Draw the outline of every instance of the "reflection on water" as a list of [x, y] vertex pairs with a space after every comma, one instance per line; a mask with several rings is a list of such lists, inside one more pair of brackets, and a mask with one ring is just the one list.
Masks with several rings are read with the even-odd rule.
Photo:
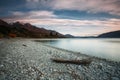
[[83, 54], [85, 54], [99, 57], [108, 59], [116, 61], [120, 61], [120, 39], [58, 39], [56, 40], [48, 40], [44, 41], [46, 44], [60, 48], [61, 48], [73, 51], [80, 52]]

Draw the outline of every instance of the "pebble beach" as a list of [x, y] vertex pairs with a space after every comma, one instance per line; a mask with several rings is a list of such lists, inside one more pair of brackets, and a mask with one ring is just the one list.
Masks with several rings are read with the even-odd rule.
[[[120, 62], [109, 61], [109, 60], [93, 57], [79, 53], [53, 47], [47, 45], [41, 42], [36, 41], [36, 39], [1, 39], [0, 42], [0, 80], [120, 80]], [[51, 58], [59, 58], [63, 59], [74, 60], [91, 59], [93, 61], [88, 65], [84, 65], [80, 64], [80, 65], [75, 64], [63, 63], [57, 63], [52, 61]]]

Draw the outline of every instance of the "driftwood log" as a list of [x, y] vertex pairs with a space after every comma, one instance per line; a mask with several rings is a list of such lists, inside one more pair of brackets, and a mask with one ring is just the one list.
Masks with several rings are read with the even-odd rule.
[[90, 64], [92, 60], [91, 59], [87, 59], [77, 60], [71, 60], [61, 59], [51, 58], [52, 61], [58, 63], [65, 63], [78, 64], [82, 64], [87, 65], [85, 64]]

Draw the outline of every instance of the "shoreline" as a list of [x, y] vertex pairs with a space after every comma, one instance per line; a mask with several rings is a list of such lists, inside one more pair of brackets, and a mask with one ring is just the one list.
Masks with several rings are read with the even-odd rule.
[[[118, 62], [110, 61], [94, 57], [93, 57], [79, 53], [70, 51], [68, 50], [58, 48], [46, 45], [43, 43], [33, 41], [38, 39], [11, 39], [3, 41], [0, 45], [0, 47], [3, 47], [3, 49], [0, 49], [0, 53], [2, 53], [6, 55], [4, 56], [0, 56], [1, 60], [0, 63], [0, 79], [3, 80], [17, 79], [20, 80], [20, 79], [25, 80], [30, 80], [34, 79], [43, 80], [106, 80], [104, 79], [111, 80], [119, 80], [120, 78], [120, 70], [119, 65], [120, 67], [120, 62]], [[68, 64], [60, 63], [56, 63], [51, 61], [50, 58], [54, 58], [75, 59], [82, 59], [90, 57], [92, 60], [91, 64], [85, 66], [83, 65]]]
[[[80, 53], [82, 52], [77, 52], [65, 49], [56, 47], [49, 45], [48, 45], [44, 43], [41, 42], [45, 40], [50, 40], [48, 39], [41, 39], [43, 40], [38, 39], [38, 41], [36, 38], [35, 40], [31, 40], [42, 44], [45, 46], [54, 48], [59, 50], [66, 51], [72, 53], [76, 55], [77, 55], [81, 56], [80, 55], [84, 56], [89, 57], [100, 60], [104, 60], [108, 62], [115, 62], [120, 63], [119, 61], [115, 61], [104, 58], [99, 57], [85, 54]], [[55, 40], [57, 39], [52, 39]]]

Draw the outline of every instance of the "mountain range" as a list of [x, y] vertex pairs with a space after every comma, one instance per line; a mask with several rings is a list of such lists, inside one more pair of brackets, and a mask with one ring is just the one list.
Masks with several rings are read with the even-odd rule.
[[70, 34], [68, 34], [64, 35], [68, 38], [120, 38], [120, 30], [116, 31], [113, 31], [101, 34], [97, 36], [74, 36]]
[[18, 22], [12, 23], [8, 24], [8, 23], [2, 20], [0, 20], [0, 37], [20, 37], [35, 38], [62, 38], [66, 37], [62, 34], [58, 32], [52, 30], [48, 30], [43, 28], [39, 28], [28, 23], [23, 23], [25, 24]]
[[120, 38], [120, 30], [116, 31], [115, 31], [104, 33], [99, 35], [98, 38]]
[[22, 23], [18, 22], [12, 23], [8, 23], [0, 19], [0, 38], [5, 37], [9, 38], [10, 37], [18, 37], [33, 38], [120, 38], [120, 30], [116, 31], [109, 32], [101, 34], [96, 37], [92, 36], [83, 36], [85, 37], [78, 36], [74, 36], [70, 34], [68, 34], [64, 35], [56, 31], [44, 29], [45, 28], [40, 28], [30, 24], [31, 23]]

